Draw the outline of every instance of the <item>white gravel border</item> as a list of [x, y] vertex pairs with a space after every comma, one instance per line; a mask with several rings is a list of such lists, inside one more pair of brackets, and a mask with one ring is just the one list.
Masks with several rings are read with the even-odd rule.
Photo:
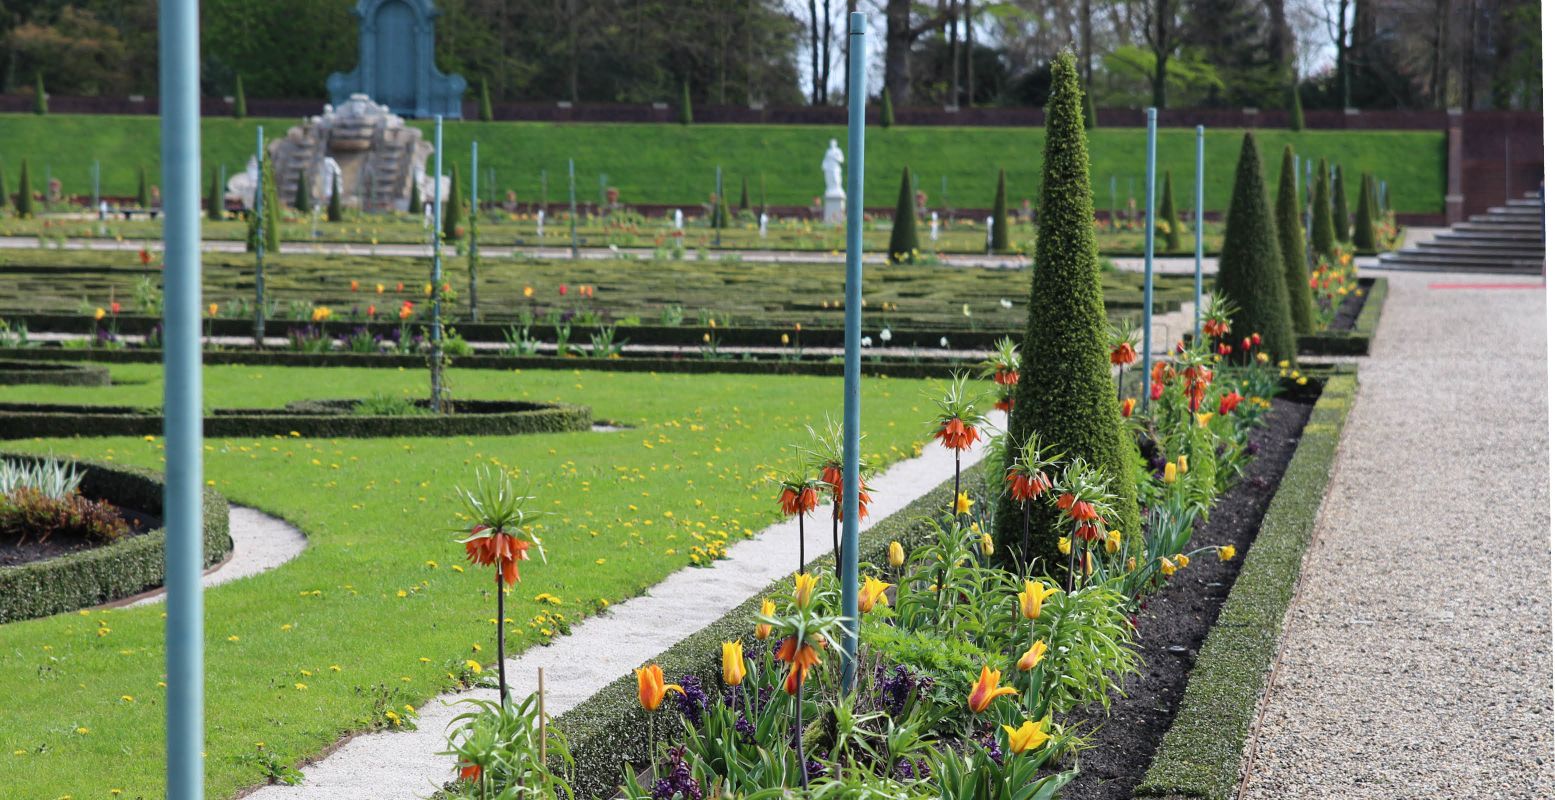
[[[248, 507], [230, 505], [229, 510], [229, 532], [234, 544], [229, 558], [204, 574], [202, 584], [206, 589], [232, 581], [261, 573], [283, 565], [300, 555], [307, 545], [307, 538], [300, 530], [283, 520]], [[157, 589], [150, 592], [110, 604], [105, 607], [133, 607], [157, 603], [165, 599], [166, 589]]]

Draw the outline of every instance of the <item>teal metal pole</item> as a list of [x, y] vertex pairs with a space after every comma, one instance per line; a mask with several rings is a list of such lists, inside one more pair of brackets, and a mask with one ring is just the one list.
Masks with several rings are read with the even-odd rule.
[[1147, 120], [1146, 175], [1146, 204], [1143, 294], [1143, 336], [1141, 402], [1145, 408], [1149, 408], [1152, 352], [1153, 300], [1153, 280], [1156, 201], [1156, 124], [1157, 110], [1152, 107], [1146, 110]]
[[162, 181], [164, 188], [164, 430], [166, 459], [164, 496], [166, 615], [167, 797], [171, 800], [200, 800], [203, 796], [203, 603], [201, 577], [203, 566], [203, 418], [201, 362], [201, 221], [198, 11], [196, 0], [161, 0], [159, 18], [159, 72]]
[[477, 228], [479, 213], [479, 203], [478, 184], [479, 180], [478, 157], [478, 142], [471, 141], [471, 185], [470, 192], [471, 212], [469, 232], [470, 237], [468, 258], [469, 264], [469, 313], [472, 322], [478, 322], [477, 299], [478, 244]]
[[842, 600], [846, 621], [844, 640], [843, 686], [845, 691], [855, 685], [859, 623], [857, 608], [858, 584], [858, 501], [860, 489], [860, 391], [862, 319], [862, 227], [864, 204], [865, 117], [867, 64], [864, 13], [849, 13], [848, 128], [846, 211], [845, 342], [842, 521]]
[[263, 126], [256, 126], [256, 176], [254, 210], [256, 222], [255, 232], [255, 247], [256, 261], [255, 284], [256, 301], [255, 306], [254, 332], [255, 348], [262, 348], [265, 331], [265, 316], [266, 310], [264, 264], [264, 206], [263, 181], [265, 173], [264, 144]]
[[1195, 341], [1199, 339], [1201, 328], [1201, 306], [1203, 290], [1203, 276], [1202, 263], [1203, 259], [1204, 205], [1204, 127], [1200, 124], [1196, 130], [1195, 212], [1196, 216], [1195, 231], [1195, 257], [1194, 302], [1194, 333]]
[[443, 215], [442, 202], [443, 154], [443, 119], [440, 114], [435, 120], [434, 212], [432, 244], [433, 252], [431, 274], [432, 323], [431, 332], [431, 408], [434, 413], [441, 413], [443, 392], [442, 381], [442, 349], [441, 286], [443, 279], [441, 252]]

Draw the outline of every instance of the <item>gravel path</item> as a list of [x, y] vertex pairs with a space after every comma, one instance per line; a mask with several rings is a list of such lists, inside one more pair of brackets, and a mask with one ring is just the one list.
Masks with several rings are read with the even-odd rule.
[[[297, 557], [307, 546], [306, 537], [300, 530], [283, 520], [250, 508], [232, 505], [229, 512], [229, 531], [234, 544], [231, 556], [224, 562], [206, 573], [202, 580], [203, 587], [208, 588], [273, 569]], [[160, 602], [165, 599], [165, 588], [156, 590], [112, 605], [137, 606]]]
[[1555, 798], [1555, 755], [1552, 751], [1550, 542], [1545, 291], [1533, 281], [1497, 275], [1495, 284], [1529, 283], [1528, 289], [1452, 289], [1432, 284], [1489, 283], [1483, 276], [1389, 274], [1390, 292], [1370, 358], [1360, 362], [1360, 387], [1287, 623], [1283, 648], [1247, 758], [1243, 798]]
[[[798, 555], [797, 523], [791, 520], [768, 527], [751, 539], [731, 546], [729, 558], [708, 569], [682, 569], [652, 588], [646, 595], [620, 603], [608, 613], [588, 619], [548, 646], [534, 646], [506, 664], [511, 688], [519, 697], [534, 690], [537, 667], [547, 668], [546, 704], [548, 716], [559, 715], [692, 633], [702, 630], [729, 610], [796, 568]], [[354, 737], [328, 756], [303, 770], [304, 778], [297, 786], [266, 786], [246, 796], [250, 800], [413, 800], [430, 796], [452, 776], [452, 759], [435, 754], [446, 747], [446, 727], [458, 710], [448, 704], [468, 696], [496, 700], [494, 689], [446, 694], [421, 707], [417, 731], [384, 732]], [[871, 482], [873, 500], [864, 527], [899, 510], [953, 475], [953, 455], [937, 445], [928, 445], [921, 456], [898, 463]], [[817, 556], [830, 547], [830, 527], [816, 516], [806, 528], [806, 557]], [[962, 461], [964, 470], [982, 457], [981, 445]]]

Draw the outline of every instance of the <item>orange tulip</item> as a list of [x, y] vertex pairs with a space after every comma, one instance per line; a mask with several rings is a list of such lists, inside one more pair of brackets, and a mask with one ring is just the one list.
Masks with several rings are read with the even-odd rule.
[[1018, 694], [1016, 690], [1011, 687], [998, 685], [1001, 675], [1000, 670], [992, 670], [985, 664], [979, 677], [973, 684], [967, 700], [969, 708], [973, 713], [981, 713], [986, 710], [993, 701], [1001, 696]]
[[683, 689], [678, 685], [665, 683], [663, 672], [661, 666], [654, 664], [649, 665], [635, 670], [638, 684], [638, 698], [641, 705], [646, 711], [652, 712], [657, 710], [661, 705], [668, 691], [672, 690], [678, 693], [684, 694]]
[[1026, 651], [1019, 660], [1017, 666], [1020, 671], [1029, 671], [1042, 661], [1048, 648], [1044, 641], [1038, 640]]
[[[770, 636], [772, 628], [770, 624], [762, 623], [758, 623], [755, 630], [755, 635], [758, 640], [763, 641]], [[774, 601], [769, 600], [763, 600], [759, 614], [770, 617], [775, 613], [776, 609]]]

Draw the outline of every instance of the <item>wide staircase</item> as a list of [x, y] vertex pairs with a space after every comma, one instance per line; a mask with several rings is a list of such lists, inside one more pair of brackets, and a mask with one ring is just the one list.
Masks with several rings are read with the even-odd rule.
[[1509, 200], [1506, 205], [1492, 208], [1487, 213], [1470, 216], [1469, 220], [1455, 225], [1448, 231], [1408, 249], [1380, 254], [1378, 268], [1401, 270], [1530, 274], [1543, 274], [1545, 267], [1545, 246], [1543, 224], [1543, 200], [1537, 192], [1530, 192], [1522, 198]]

